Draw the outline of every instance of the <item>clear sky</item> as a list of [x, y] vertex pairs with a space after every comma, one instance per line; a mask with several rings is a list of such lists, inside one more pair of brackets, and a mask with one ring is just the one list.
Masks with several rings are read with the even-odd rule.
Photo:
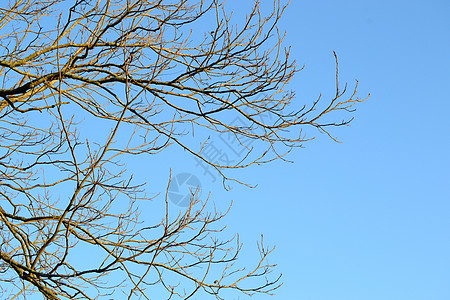
[[[333, 49], [338, 53], [341, 69], [341, 80], [353, 85], [356, 78], [360, 81], [360, 97], [371, 93], [371, 99], [359, 106], [351, 127], [341, 128], [333, 131], [343, 143], [336, 143], [323, 135], [290, 154], [294, 164], [279, 162], [238, 173], [259, 187], [252, 189], [237, 186], [230, 192], [223, 191], [194, 161], [170, 161], [173, 174], [188, 172], [195, 174], [202, 184], [203, 191], [211, 191], [211, 197], [219, 204], [234, 199], [234, 206], [227, 220], [229, 233], [239, 232], [246, 248], [244, 259], [251, 261], [260, 235], [264, 234], [266, 242], [277, 247], [270, 261], [277, 263], [284, 282], [274, 299], [337, 300], [404, 300], [450, 300], [450, 127], [449, 122], [450, 102], [448, 90], [450, 86], [450, 1], [438, 1], [297, 1], [293, 0], [280, 26], [287, 31], [286, 44], [292, 46], [292, 55], [305, 69], [294, 78], [291, 87], [297, 91], [297, 101], [310, 102], [321, 93], [328, 99], [333, 96], [334, 72]], [[152, 181], [156, 191], [167, 180], [168, 170], [160, 180]], [[257, 295], [251, 299], [268, 299]], [[171, 157], [169, 152], [159, 157]]]
[[[278, 264], [277, 271], [283, 274], [283, 285], [272, 299], [339, 300], [450, 300], [450, 96], [450, 0], [420, 1], [381, 0], [377, 1], [323, 0], [309, 1], [293, 0], [278, 27], [287, 32], [285, 46], [291, 45], [291, 55], [304, 70], [297, 74], [289, 86], [297, 92], [296, 102], [310, 104], [321, 92], [325, 100], [333, 98], [335, 70], [333, 50], [338, 54], [340, 66], [341, 82], [348, 82], [350, 90], [358, 78], [360, 97], [372, 94], [369, 100], [359, 105], [350, 127], [338, 128], [332, 132], [344, 143], [336, 143], [323, 134], [317, 133], [317, 138], [292, 152], [288, 158], [295, 163], [278, 162], [227, 174], [258, 186], [252, 189], [237, 185], [230, 191], [224, 190], [216, 173], [216, 181], [193, 159], [180, 154], [181, 150], [172, 147], [159, 154], [128, 163], [138, 179], [148, 181], [147, 190], [155, 206], [162, 203], [170, 171], [175, 176], [185, 173], [194, 175], [193, 182], [201, 184], [203, 198], [209, 193], [218, 207], [224, 209], [233, 199], [233, 207], [223, 224], [228, 225], [225, 235], [239, 234], [244, 246], [242, 258], [244, 264], [258, 261], [256, 243], [263, 233], [266, 244], [277, 247], [269, 261]], [[223, 152], [238, 159], [240, 154], [225, 146], [218, 134], [210, 136]], [[150, 206], [144, 209], [143, 217], [152, 220], [160, 219]], [[245, 0], [229, 0], [227, 5], [238, 8]], [[171, 202], [173, 212], [183, 209]], [[252, 299], [270, 299], [263, 295], [255, 295]], [[29, 299], [41, 299], [37, 294]]]
[[[233, 200], [233, 207], [222, 225], [227, 225], [226, 237], [238, 232], [244, 247], [242, 258], [244, 264], [258, 261], [256, 243], [263, 233], [265, 243], [276, 248], [269, 261], [277, 264], [284, 283], [275, 297], [256, 295], [250, 299], [360, 300], [450, 300], [450, 92], [450, 0], [419, 1], [413, 0], [327, 0], [293, 0], [278, 27], [287, 33], [284, 45], [291, 46], [291, 55], [303, 69], [292, 81], [289, 87], [296, 91], [298, 103], [309, 104], [321, 93], [324, 99], [331, 99], [335, 92], [334, 80], [335, 74], [333, 51], [339, 56], [341, 82], [348, 82], [350, 90], [359, 79], [359, 96], [364, 97], [370, 92], [371, 98], [358, 106], [351, 126], [338, 128], [332, 131], [343, 143], [337, 143], [318, 131], [316, 140], [305, 143], [303, 149], [296, 149], [287, 157], [295, 163], [279, 161], [226, 174], [257, 186], [253, 189], [237, 185], [230, 191], [224, 191], [217, 173], [207, 175], [194, 159], [181, 154], [182, 150], [172, 147], [156, 155], [129, 161], [129, 170], [135, 173], [138, 181], [146, 180], [149, 196], [156, 196], [141, 216], [157, 221], [161, 216], [153, 213], [151, 205], [162, 205], [170, 170], [173, 176], [188, 174], [195, 176], [186, 178], [200, 184], [202, 197], [208, 194], [220, 209], [225, 209]], [[210, 138], [220, 146], [220, 150], [238, 159], [240, 154], [225, 146], [217, 133]], [[247, 0], [227, 0], [230, 7], [238, 8], [252, 2]], [[174, 204], [176, 197], [172, 195], [171, 210], [176, 211], [184, 208]], [[78, 254], [82, 257], [96, 259], [95, 255]], [[26, 299], [43, 299], [36, 294]], [[96, 134], [102, 128], [92, 128], [92, 134]]]

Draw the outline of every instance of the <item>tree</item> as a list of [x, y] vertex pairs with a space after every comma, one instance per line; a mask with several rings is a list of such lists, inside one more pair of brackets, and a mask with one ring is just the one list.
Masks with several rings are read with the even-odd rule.
[[[129, 157], [154, 155], [170, 146], [178, 147], [212, 167], [222, 176], [225, 189], [231, 181], [239, 181], [227, 174], [233, 170], [284, 158], [285, 154], [313, 137], [302, 135], [302, 129], [312, 126], [334, 138], [327, 128], [347, 125], [351, 119], [340, 122], [324, 121], [336, 111], [352, 112], [355, 104], [366, 100], [357, 97], [357, 84], [348, 97], [340, 87], [336, 69], [336, 93], [331, 102], [319, 99], [299, 106], [287, 84], [298, 70], [282, 43], [283, 37], [276, 27], [286, 7], [274, 0], [272, 12], [264, 15], [257, 0], [244, 20], [234, 26], [225, 5], [217, 1], [159, 0], [97, 0], [10, 0], [0, 11], [0, 149], [0, 249], [1, 291], [8, 300], [39, 293], [47, 299], [147, 298], [157, 291], [161, 297], [188, 298], [203, 292], [220, 299], [224, 290], [232, 290], [246, 294], [270, 293], [280, 285], [279, 276], [271, 274], [274, 266], [266, 262], [271, 249], [260, 243], [260, 262], [255, 266], [242, 266], [237, 257], [242, 246], [238, 239], [221, 240], [223, 213], [208, 209], [208, 199], [201, 199], [193, 190], [190, 207], [176, 216], [169, 215], [169, 202], [165, 196], [165, 212], [149, 220], [139, 216], [140, 206], [151, 200], [145, 193], [145, 185], [133, 179], [133, 170], [126, 171]], [[245, 146], [243, 139], [256, 140], [257, 147], [247, 147], [245, 157], [236, 164], [222, 164], [210, 160], [202, 151], [210, 142], [207, 137], [210, 132], [228, 133]], [[85, 266], [77, 253], [95, 253], [96, 261]], [[230, 119], [238, 115], [247, 123], [240, 126], [230, 125]], [[94, 124], [97, 129], [88, 128], [86, 124]]]

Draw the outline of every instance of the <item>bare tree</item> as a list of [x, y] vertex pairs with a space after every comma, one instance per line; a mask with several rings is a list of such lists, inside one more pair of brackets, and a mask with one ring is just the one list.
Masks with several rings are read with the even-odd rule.
[[[164, 213], [148, 219], [140, 218], [140, 206], [151, 199], [145, 194], [145, 186], [132, 180], [133, 170], [126, 171], [127, 158], [138, 156], [154, 155], [172, 145], [182, 149], [216, 170], [227, 188], [230, 170], [283, 158], [286, 153], [313, 137], [302, 134], [302, 129], [312, 126], [334, 138], [327, 128], [349, 124], [351, 118], [340, 122], [327, 121], [334, 112], [343, 111], [351, 112], [355, 104], [364, 100], [357, 97], [356, 86], [348, 96], [340, 86], [336, 70], [336, 94], [330, 101], [318, 99], [304, 105], [294, 101], [294, 93], [287, 88], [288, 82], [298, 70], [282, 45], [283, 37], [276, 27], [286, 7], [274, 0], [271, 12], [264, 15], [257, 0], [245, 18], [235, 25], [224, 4], [217, 1], [154, 0], [9, 0], [2, 3], [0, 10], [0, 74], [2, 81], [0, 92], [0, 291], [6, 299], [26, 298], [31, 294], [40, 294], [47, 299], [86, 299], [177, 298], [194, 298], [205, 293], [219, 299], [227, 290], [245, 294], [270, 293], [280, 285], [279, 275], [272, 275], [273, 266], [266, 261], [271, 249], [259, 243], [260, 261], [253, 268], [237, 260], [241, 245], [237, 237], [230, 240], [222, 239], [224, 213], [208, 209], [208, 199], [201, 199], [194, 190], [190, 207], [177, 215], [171, 216], [166, 192]], [[210, 132], [229, 133], [246, 148], [246, 153], [239, 163], [229, 164], [209, 160], [202, 150], [210, 143], [207, 136]], [[239, 115], [247, 124], [239, 126], [230, 125], [230, 119]], [[85, 265], [82, 255], [95, 255], [95, 262]], [[256, 147], [246, 146], [242, 139], [256, 140]]]

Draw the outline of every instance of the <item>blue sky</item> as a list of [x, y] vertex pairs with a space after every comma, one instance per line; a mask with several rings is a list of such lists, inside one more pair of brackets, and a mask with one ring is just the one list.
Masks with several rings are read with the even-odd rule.
[[[197, 162], [175, 147], [170, 147], [159, 154], [130, 159], [128, 169], [135, 174], [139, 183], [146, 181], [148, 195], [156, 197], [143, 210], [142, 218], [152, 224], [161, 217], [152, 209], [162, 205], [170, 171], [174, 177], [183, 173], [193, 174], [201, 184], [203, 197], [209, 196], [221, 210], [225, 210], [233, 200], [233, 207], [223, 224], [227, 224], [226, 237], [238, 232], [244, 247], [241, 259], [244, 265], [258, 261], [256, 244], [262, 233], [266, 244], [277, 247], [269, 259], [283, 275], [283, 285], [272, 299], [334, 300], [450, 300], [450, 127], [449, 123], [450, 101], [447, 91], [450, 87], [450, 1], [348, 1], [305, 1], [293, 0], [279, 25], [280, 31], [286, 31], [285, 46], [291, 46], [291, 55], [303, 69], [290, 83], [299, 104], [311, 104], [321, 92], [323, 99], [331, 99], [334, 95], [335, 66], [333, 51], [339, 56], [341, 82], [348, 82], [350, 90], [359, 79], [359, 95], [364, 98], [370, 92], [371, 98], [358, 106], [352, 126], [339, 128], [332, 131], [343, 143], [335, 143], [325, 135], [314, 131], [318, 138], [304, 144], [305, 148], [294, 150], [288, 157], [293, 163], [280, 161], [227, 173], [233, 177], [258, 186], [252, 189], [235, 184], [230, 192], [224, 190], [219, 179], [214, 181]], [[243, 14], [251, 1], [228, 0], [228, 7], [235, 10], [235, 15]], [[103, 128], [83, 123], [92, 135], [99, 135]], [[97, 258], [91, 253], [77, 253], [86, 262]], [[212, 141], [221, 144], [220, 135], [212, 134]], [[172, 203], [171, 213], [183, 209]], [[227, 148], [223, 144], [220, 150], [236, 156]], [[263, 295], [256, 295], [251, 299], [270, 299]], [[40, 295], [35, 294], [28, 299], [41, 299]], [[199, 33], [208, 24], [199, 24]]]
[[[333, 131], [343, 143], [335, 143], [322, 134], [290, 155], [293, 164], [278, 162], [238, 173], [259, 187], [254, 189], [238, 187], [226, 193], [197, 167], [194, 161], [172, 162], [172, 173], [192, 172], [201, 180], [204, 191], [211, 190], [213, 199], [219, 204], [234, 199], [234, 206], [227, 219], [229, 232], [239, 232], [246, 247], [244, 259], [251, 261], [256, 251], [255, 243], [263, 233], [266, 242], [277, 247], [271, 261], [277, 263], [284, 282], [274, 299], [339, 300], [363, 299], [398, 300], [450, 299], [450, 157], [449, 113], [450, 61], [449, 16], [450, 2], [444, 1], [292, 1], [279, 27], [287, 32], [286, 45], [293, 45], [291, 54], [305, 69], [294, 78], [291, 86], [297, 93], [298, 101], [308, 103], [322, 93], [328, 100], [334, 93], [334, 67], [333, 50], [338, 53], [341, 70], [341, 80], [353, 85], [358, 78], [360, 97], [371, 93], [370, 99], [358, 107], [352, 126]], [[263, 295], [254, 299], [267, 299]]]

